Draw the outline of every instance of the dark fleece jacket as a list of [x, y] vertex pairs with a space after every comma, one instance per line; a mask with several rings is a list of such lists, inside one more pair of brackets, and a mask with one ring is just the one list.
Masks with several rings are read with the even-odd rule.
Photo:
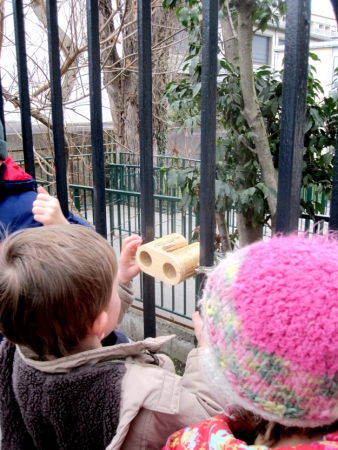
[[119, 420], [121, 389], [121, 383], [125, 370], [124, 362], [107, 362], [94, 365], [84, 365], [68, 373], [58, 374], [50, 374], [39, 371], [27, 365], [22, 359], [13, 344], [3, 341], [0, 345], [0, 422], [2, 433], [1, 449], [10, 450], [73, 450], [77, 449], [86, 450], [104, 450], [109, 444], [115, 435]]

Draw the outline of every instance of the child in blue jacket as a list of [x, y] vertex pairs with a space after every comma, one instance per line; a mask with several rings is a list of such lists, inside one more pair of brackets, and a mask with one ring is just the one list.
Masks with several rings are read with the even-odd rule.
[[4, 232], [8, 233], [12, 233], [20, 229], [39, 227], [43, 225], [60, 224], [78, 224], [86, 226], [90, 226], [87, 222], [69, 212], [66, 218], [62, 213], [58, 200], [50, 195], [43, 187], [36, 188], [36, 180], [20, 168], [7, 154], [7, 146], [4, 137], [2, 126], [0, 122], [0, 243], [4, 236]]

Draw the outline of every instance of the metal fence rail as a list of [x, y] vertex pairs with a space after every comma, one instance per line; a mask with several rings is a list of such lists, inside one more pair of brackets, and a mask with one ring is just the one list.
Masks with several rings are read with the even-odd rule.
[[[140, 178], [140, 165], [139, 156], [132, 153], [125, 152], [118, 154], [114, 152], [105, 152], [105, 188], [115, 190], [139, 193], [141, 189]], [[179, 201], [183, 194], [182, 189], [177, 185], [167, 184], [167, 170], [173, 167], [177, 167], [186, 168], [190, 167], [194, 168], [200, 166], [200, 160], [185, 158], [178, 158], [167, 156], [155, 155], [153, 167], [154, 191], [154, 195], [160, 195], [174, 197]], [[79, 185], [89, 187], [93, 187], [92, 173], [92, 153], [77, 155], [70, 155], [68, 163], [68, 177], [70, 185]], [[49, 191], [53, 194], [55, 193], [52, 186], [55, 184], [54, 175], [50, 170], [54, 165], [54, 158], [50, 157], [44, 157], [35, 162], [36, 179], [40, 182], [49, 185]], [[324, 193], [315, 195], [313, 189], [306, 190], [302, 188], [301, 195], [304, 200], [308, 201], [312, 200], [324, 206], [324, 213], [315, 217], [319, 220], [329, 221], [330, 209]], [[16, 163], [24, 168], [24, 159], [17, 159]], [[78, 198], [74, 201], [78, 210], [81, 210]], [[308, 225], [306, 229], [310, 229], [310, 223], [307, 215], [303, 214], [302, 218], [308, 219]], [[229, 221], [233, 230], [234, 225], [234, 221]]]
[[[106, 204], [108, 239], [114, 242], [114, 249], [118, 254], [121, 248], [123, 238], [133, 233], [140, 234], [141, 228], [140, 193], [107, 188], [106, 193]], [[154, 194], [155, 222], [154, 231], [155, 239], [174, 232], [180, 232], [190, 243], [195, 227], [199, 226], [199, 218], [195, 215], [191, 206], [184, 213], [179, 206], [181, 198], [176, 196]], [[171, 286], [165, 285], [161, 282], [155, 282], [156, 300], [155, 304], [158, 312], [166, 312], [177, 322], [186, 323], [184, 319], [189, 319], [194, 311], [198, 296], [199, 286], [193, 278], [177, 286]], [[93, 187], [70, 184], [70, 196], [78, 206], [78, 213], [92, 224], [94, 219], [93, 213], [94, 203]], [[329, 215], [318, 216], [319, 222], [315, 222], [305, 215], [298, 222], [299, 232], [324, 233], [328, 231], [328, 225]], [[237, 227], [235, 210], [227, 212], [227, 221], [229, 225], [229, 231], [233, 233]], [[142, 303], [142, 278], [140, 277], [134, 281], [137, 302]], [[268, 239], [271, 231], [266, 227], [262, 231], [263, 239]], [[327, 205], [325, 213], [329, 213], [329, 205]]]
[[[121, 248], [123, 238], [133, 233], [141, 234], [141, 216], [140, 193], [107, 188], [105, 191], [106, 195], [106, 208], [108, 239], [114, 243], [114, 248], [118, 255]], [[154, 207], [155, 211], [154, 218], [154, 234], [155, 238], [178, 231], [190, 241], [194, 229], [198, 224], [198, 218], [194, 215], [191, 206], [186, 214], [179, 209], [180, 198], [166, 195], [154, 194]], [[196, 295], [195, 281], [192, 279], [176, 287], [167, 286], [162, 283], [156, 282], [154, 287], [156, 292], [156, 308], [166, 312], [178, 318], [189, 319], [195, 309]], [[77, 213], [90, 222], [95, 224], [95, 219], [93, 214], [94, 204], [94, 192], [93, 187], [69, 184], [70, 192], [75, 204], [81, 208]], [[134, 282], [137, 302], [142, 303], [143, 295], [142, 291], [143, 285], [142, 277], [138, 277]]]
[[[140, 173], [140, 163], [139, 156], [131, 153], [126, 153], [104, 152], [105, 159], [104, 172], [105, 188], [118, 189], [124, 191], [141, 192]], [[166, 182], [166, 169], [172, 167], [199, 167], [200, 161], [196, 159], [182, 158], [155, 155], [154, 158], [153, 168], [154, 194], [166, 195], [178, 197], [182, 194], [181, 190], [179, 186], [169, 186]], [[92, 156], [91, 152], [79, 155], [70, 155], [68, 163], [68, 177], [69, 183], [86, 186], [93, 186], [93, 179]], [[50, 168], [54, 169], [54, 157], [44, 157], [35, 162], [36, 180], [55, 184], [55, 178]], [[17, 159], [15, 162], [24, 168], [24, 159]], [[50, 193], [54, 194], [53, 188]]]
[[[105, 195], [105, 205], [107, 221], [107, 235], [117, 253], [121, 250], [123, 238], [131, 234], [141, 234], [140, 173], [139, 161], [136, 155], [128, 153], [118, 155], [108, 151], [105, 155], [105, 170], [106, 182]], [[168, 166], [156, 166], [162, 157], [158, 156], [154, 158], [153, 176], [155, 180], [154, 207], [154, 237], [158, 238], [177, 231], [184, 236], [190, 244], [195, 229], [199, 224], [199, 218], [194, 212], [191, 205], [185, 212], [180, 207], [180, 203], [182, 194], [178, 188], [167, 186], [166, 177], [163, 168]], [[73, 212], [95, 225], [95, 208], [94, 189], [92, 181], [92, 167], [91, 154], [85, 154], [80, 156], [71, 155], [69, 161], [69, 196], [72, 201]], [[158, 313], [166, 314], [177, 322], [186, 323], [195, 309], [196, 302], [198, 298], [199, 284], [196, 279], [190, 279], [181, 285], [172, 287], [155, 281], [156, 300], [155, 305]], [[298, 221], [299, 232], [320, 233], [328, 232], [328, 226], [330, 206], [325, 200], [324, 195], [318, 195], [315, 200], [325, 205], [324, 215], [317, 216], [317, 222], [312, 221], [305, 213]], [[36, 170], [37, 179], [53, 193], [52, 179], [48, 176], [41, 166], [37, 165]], [[237, 226], [236, 211], [233, 209], [227, 213], [227, 221], [230, 234], [235, 233]], [[143, 307], [142, 278], [140, 275], [134, 282], [137, 302]], [[173, 161], [171, 157], [165, 157], [171, 163], [195, 167], [199, 164], [199, 160], [191, 160], [187, 158]], [[268, 239], [271, 233], [269, 227], [263, 227], [262, 232], [263, 239]], [[309, 190], [302, 193], [303, 197], [308, 199], [313, 197], [313, 192]], [[41, 160], [53, 164], [53, 158], [48, 157]], [[19, 165], [24, 166], [24, 160], [16, 160]], [[124, 164], [120, 162], [131, 162], [135, 164]], [[80, 183], [80, 179], [89, 183]]]
[[[119, 253], [124, 237], [133, 233], [141, 234], [141, 216], [139, 170], [138, 158], [132, 154], [126, 153], [119, 155], [109, 152], [105, 154], [106, 172], [105, 206], [106, 210], [108, 239], [114, 243], [115, 251]], [[162, 167], [154, 165], [153, 176], [155, 180], [154, 209], [154, 229], [155, 239], [174, 232], [180, 232], [190, 243], [195, 229], [199, 224], [199, 218], [195, 215], [191, 206], [186, 211], [182, 211], [179, 205], [181, 200], [181, 193], [178, 188], [167, 186], [165, 173]], [[73, 203], [73, 213], [80, 215], [91, 223], [95, 223], [94, 208], [95, 210], [94, 190], [91, 176], [92, 172], [91, 154], [85, 154], [80, 156], [71, 156], [69, 161], [70, 197]], [[189, 320], [194, 310], [198, 295], [198, 284], [192, 279], [179, 286], [173, 287], [167, 286], [160, 282], [155, 282], [156, 299], [155, 306], [159, 313], [167, 313], [172, 318], [179, 322]], [[318, 232], [322, 233], [328, 230], [329, 206], [325, 201], [324, 196], [320, 195], [315, 200], [325, 205], [325, 214], [318, 217], [316, 226], [306, 214], [298, 221], [299, 231]], [[236, 213], [234, 209], [227, 213], [227, 221], [230, 233], [235, 233], [237, 228]], [[36, 171], [37, 177], [49, 190], [51, 180], [41, 166], [37, 166]], [[140, 276], [135, 282], [136, 299], [142, 307], [142, 279]], [[178, 161], [168, 157], [169, 162], [182, 165], [196, 167], [200, 161], [186, 159]], [[269, 238], [270, 230], [266, 227], [262, 229], [262, 238]], [[308, 199], [313, 196], [312, 191], [304, 191], [303, 196]], [[53, 164], [53, 158], [43, 158], [48, 164]], [[158, 165], [160, 157], [155, 157], [153, 162]], [[17, 160], [18, 164], [23, 166], [24, 160]], [[120, 161], [132, 162], [135, 164], [124, 164]], [[81, 184], [80, 180], [87, 181]]]

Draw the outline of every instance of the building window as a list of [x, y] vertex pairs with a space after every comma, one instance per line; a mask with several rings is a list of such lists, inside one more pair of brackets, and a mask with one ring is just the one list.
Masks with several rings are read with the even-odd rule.
[[258, 65], [269, 64], [270, 39], [270, 37], [263, 36], [259, 35], [254, 35], [253, 40], [253, 63]]
[[285, 39], [283, 39], [279, 38], [278, 41], [278, 45], [281, 46], [285, 46]]

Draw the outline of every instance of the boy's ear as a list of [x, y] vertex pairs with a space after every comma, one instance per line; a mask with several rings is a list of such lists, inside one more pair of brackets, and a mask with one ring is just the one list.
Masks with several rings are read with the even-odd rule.
[[105, 337], [105, 330], [107, 325], [108, 317], [107, 312], [103, 311], [96, 317], [91, 327], [91, 332], [98, 337], [100, 341]]

